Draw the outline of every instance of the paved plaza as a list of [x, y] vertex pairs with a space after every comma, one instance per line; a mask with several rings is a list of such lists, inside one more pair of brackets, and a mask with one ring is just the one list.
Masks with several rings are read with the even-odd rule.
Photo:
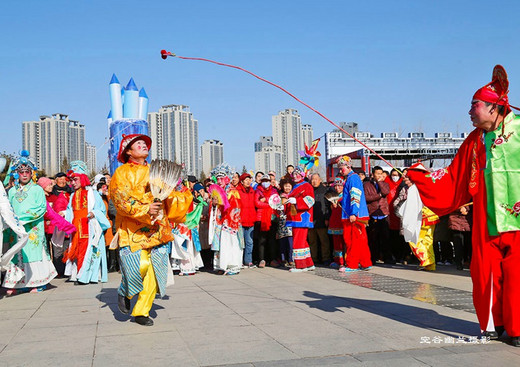
[[236, 276], [220, 276], [205, 272], [189, 277], [175, 277], [176, 284], [168, 289], [168, 297], [157, 299], [151, 314], [155, 322], [153, 327], [142, 327], [117, 311], [117, 287], [121, 276], [112, 273], [107, 284], [76, 286], [63, 280], [54, 280], [50, 289], [38, 294], [23, 294], [11, 297], [0, 295], [0, 366], [298, 366], [488, 366], [492, 365], [511, 366], [520, 365], [520, 349], [509, 346], [506, 339], [488, 342], [480, 338], [479, 329], [471, 302], [471, 282], [468, 271], [457, 272], [450, 267], [441, 267], [437, 273], [418, 271], [411, 267], [396, 266], [390, 267], [376, 266], [371, 271], [340, 275], [337, 271], [324, 268], [308, 273], [292, 273], [278, 269], [246, 269]]

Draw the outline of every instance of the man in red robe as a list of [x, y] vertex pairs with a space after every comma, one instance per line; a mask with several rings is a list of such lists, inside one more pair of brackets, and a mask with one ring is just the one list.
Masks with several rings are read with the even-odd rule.
[[470, 269], [473, 282], [473, 295], [474, 305], [482, 332], [492, 339], [498, 338], [505, 330], [511, 338], [511, 345], [520, 346], [520, 191], [517, 187], [520, 177], [520, 117], [511, 112], [507, 94], [508, 90], [507, 74], [501, 65], [496, 65], [493, 74], [492, 82], [479, 89], [473, 97], [469, 113], [475, 129], [466, 139], [449, 167], [430, 174], [420, 169], [420, 165], [414, 165], [408, 172], [408, 176], [417, 186], [423, 203], [440, 216], [448, 214], [466, 203], [473, 201], [474, 206], [473, 251]]

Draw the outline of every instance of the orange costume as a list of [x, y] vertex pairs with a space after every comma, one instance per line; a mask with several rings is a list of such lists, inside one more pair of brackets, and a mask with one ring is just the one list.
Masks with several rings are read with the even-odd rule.
[[181, 223], [185, 221], [186, 213], [192, 202], [194, 196], [185, 187], [183, 191], [173, 191], [167, 199], [163, 201], [164, 212], [162, 216], [154, 218], [149, 214], [150, 205], [155, 201], [149, 187], [149, 167], [147, 163], [143, 164], [136, 163], [131, 161], [127, 163], [124, 155], [126, 148], [131, 146], [137, 139], [145, 140], [149, 149], [151, 142], [149, 137], [142, 135], [123, 135], [120, 151], [120, 160], [126, 163], [116, 169], [112, 177], [109, 188], [110, 196], [117, 210], [116, 225], [120, 253], [122, 279], [118, 292], [119, 296], [131, 299], [134, 295], [140, 294], [132, 312], [132, 316], [148, 318], [156, 293], [164, 295], [168, 280], [172, 275], [169, 264], [168, 242], [173, 240], [172, 229], [170, 222]]

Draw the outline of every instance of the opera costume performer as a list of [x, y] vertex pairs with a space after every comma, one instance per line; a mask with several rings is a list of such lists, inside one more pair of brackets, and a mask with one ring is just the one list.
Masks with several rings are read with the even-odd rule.
[[[12, 258], [9, 264], [5, 264], [7, 268], [2, 286], [8, 289], [8, 296], [19, 290], [33, 293], [44, 290], [46, 286], [57, 274], [47, 249], [44, 225], [44, 218], [47, 208], [45, 193], [41, 187], [35, 183], [35, 177], [36, 165], [30, 160], [28, 151], [22, 150], [19, 157], [15, 160], [10, 172], [14, 180], [14, 186], [8, 191], [8, 198], [15, 215], [23, 226], [28, 235], [28, 241]], [[8, 230], [4, 235], [4, 242], [8, 242], [12, 246], [19, 242], [12, 231]]]
[[165, 295], [166, 287], [174, 281], [169, 262], [169, 242], [173, 240], [172, 229], [170, 222], [181, 223], [186, 220], [186, 215], [194, 196], [188, 191], [173, 191], [164, 202], [155, 202], [149, 186], [149, 166], [146, 160], [152, 143], [150, 137], [142, 134], [123, 135], [117, 159], [124, 164], [117, 168], [112, 177], [109, 188], [110, 196], [117, 210], [116, 221], [116, 237], [113, 242], [117, 241], [120, 248], [119, 252], [121, 263], [122, 280], [118, 292], [118, 306], [120, 311], [127, 314], [131, 311], [130, 298], [139, 295], [131, 313], [139, 325], [150, 326], [155, 323], [149, 316], [156, 294]]
[[72, 236], [69, 247], [62, 258], [66, 262], [65, 273], [77, 285], [83, 285], [91, 283], [104, 282], [108, 280], [107, 262], [104, 233], [110, 226], [106, 213], [106, 207], [98, 191], [93, 188], [87, 175], [87, 165], [82, 161], [73, 161], [67, 175], [73, 189], [65, 215], [65, 219], [73, 224], [77, 230]]

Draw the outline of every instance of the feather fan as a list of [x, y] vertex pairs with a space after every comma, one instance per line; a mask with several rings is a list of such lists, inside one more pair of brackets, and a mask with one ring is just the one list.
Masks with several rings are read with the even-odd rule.
[[323, 196], [332, 203], [337, 204], [340, 200], [340, 195], [336, 192], [329, 191]]
[[175, 188], [177, 186], [182, 175], [182, 165], [166, 160], [158, 159], [150, 161], [149, 181], [151, 192], [156, 202], [165, 200]]

